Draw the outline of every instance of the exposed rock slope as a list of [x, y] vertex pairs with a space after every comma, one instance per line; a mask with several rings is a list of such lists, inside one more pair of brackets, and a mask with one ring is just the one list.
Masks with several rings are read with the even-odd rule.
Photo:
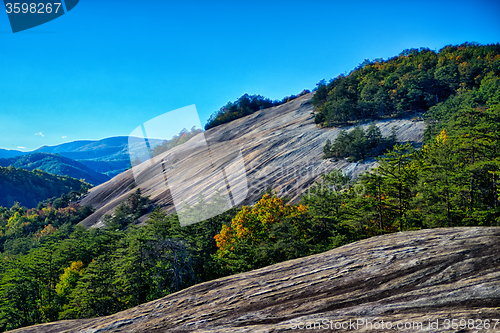
[[[500, 332], [500, 324], [493, 330], [493, 319], [500, 319], [500, 228], [475, 227], [426, 230], [385, 235], [350, 244], [325, 253], [289, 261], [253, 271], [200, 284], [163, 298], [108, 317], [83, 320], [65, 321], [25, 328], [17, 332], [175, 332], [278, 332], [289, 331], [300, 323], [328, 321], [334, 323], [363, 320], [373, 323], [410, 324], [422, 322], [422, 328], [399, 330], [403, 332]], [[491, 329], [446, 330], [446, 319], [490, 320]], [[364, 324], [356, 329], [362, 332], [381, 332]], [[429, 321], [439, 325], [437, 329], [429, 325]]]
[[[170, 186], [170, 180], [180, 174], [184, 177], [179, 183], [200, 175], [209, 175], [212, 169], [230, 166], [240, 151], [245, 165], [248, 193], [243, 201], [243, 205], [255, 202], [263, 191], [272, 186], [280, 197], [288, 196], [295, 200], [323, 173], [336, 169], [343, 169], [347, 174], [355, 175], [366, 170], [374, 164], [373, 159], [362, 163], [350, 163], [344, 160], [334, 162], [322, 159], [324, 145], [327, 139], [333, 140], [342, 129], [336, 128], [319, 128], [314, 124], [313, 107], [310, 102], [313, 94], [308, 94], [283, 105], [260, 111], [248, 116], [214, 128], [204, 132], [211, 154], [191, 148], [200, 139], [199, 135], [183, 145], [174, 148], [153, 159], [153, 163], [140, 174], [140, 186], [144, 194], [149, 196], [154, 205], [159, 205], [173, 211], [173, 203], [170, 191], [159, 186], [165, 183], [164, 175], [160, 169], [163, 160], [176, 160], [175, 156], [181, 154], [186, 161], [172, 175], [168, 175]], [[135, 181], [132, 170], [128, 170], [104, 184], [92, 189], [82, 202], [96, 207], [97, 211], [82, 223], [87, 226], [95, 225], [106, 214], [112, 214], [115, 207], [134, 190], [129, 188]], [[398, 141], [421, 143], [425, 126], [423, 122], [406, 119], [393, 119], [381, 121], [377, 123], [384, 136], [390, 136], [393, 125], [397, 127]], [[213, 183], [199, 182], [183, 189], [183, 195], [194, 198], [200, 193], [217, 185]], [[191, 155], [184, 154], [184, 151], [191, 151]]]

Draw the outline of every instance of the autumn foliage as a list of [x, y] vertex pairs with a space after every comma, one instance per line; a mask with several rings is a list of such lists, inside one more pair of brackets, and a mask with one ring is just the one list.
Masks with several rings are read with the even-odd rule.
[[[306, 235], [300, 222], [304, 219], [307, 213], [307, 207], [303, 205], [294, 206], [285, 204], [282, 199], [265, 193], [262, 198], [252, 207], [243, 206], [232, 220], [230, 225], [223, 225], [221, 232], [214, 237], [218, 248], [216, 256], [221, 262], [225, 262], [226, 267], [232, 266], [229, 262], [236, 260], [245, 260], [247, 265], [252, 265], [251, 261], [256, 259], [255, 265], [260, 266], [258, 256], [265, 252], [269, 254], [268, 248], [280, 243], [282, 234], [279, 230], [285, 225], [287, 226], [287, 233], [289, 237], [291, 232], [294, 240], [299, 240]], [[262, 253], [251, 253], [250, 249], [254, 249], [259, 248]], [[264, 261], [274, 262], [272, 256], [268, 256], [267, 260], [260, 258]]]

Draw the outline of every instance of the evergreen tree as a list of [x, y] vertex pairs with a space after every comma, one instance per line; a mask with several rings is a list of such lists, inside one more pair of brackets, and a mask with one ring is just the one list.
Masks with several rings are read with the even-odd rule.
[[388, 184], [393, 189], [390, 194], [395, 200], [391, 205], [397, 210], [398, 216], [399, 232], [405, 229], [405, 223], [406, 213], [410, 208], [410, 204], [417, 176], [415, 164], [413, 163], [414, 153], [414, 147], [409, 143], [404, 145], [398, 144], [394, 146], [393, 150], [378, 159], [379, 165], [378, 169], [379, 174], [385, 177]]

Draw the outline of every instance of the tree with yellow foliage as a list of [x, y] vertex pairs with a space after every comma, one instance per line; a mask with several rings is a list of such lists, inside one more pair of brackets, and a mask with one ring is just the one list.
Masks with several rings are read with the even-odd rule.
[[305, 218], [307, 214], [307, 207], [303, 205], [294, 206], [285, 204], [282, 199], [265, 193], [262, 198], [252, 207], [243, 206], [242, 208], [232, 220], [230, 225], [224, 225], [220, 233], [214, 237], [218, 248], [215, 258], [223, 269], [233, 273], [245, 271], [297, 257], [306, 245], [306, 237]]
[[64, 273], [60, 276], [59, 281], [56, 286], [56, 292], [59, 297], [66, 301], [68, 297], [76, 286], [77, 283], [83, 272], [83, 265], [82, 261], [73, 261], [70, 266], [64, 269]]

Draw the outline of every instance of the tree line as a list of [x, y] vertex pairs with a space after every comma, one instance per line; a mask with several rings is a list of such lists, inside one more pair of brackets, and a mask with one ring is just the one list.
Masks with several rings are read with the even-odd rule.
[[306, 89], [297, 95], [292, 95], [284, 97], [282, 100], [275, 100], [275, 101], [260, 95], [251, 95], [245, 94], [233, 102], [229, 102], [211, 115], [208, 120], [205, 126], [205, 130], [221, 125], [246, 116], [260, 110], [284, 104], [311, 92]]
[[380, 59], [366, 60], [347, 75], [340, 75], [328, 82], [323, 80], [318, 83], [312, 102], [318, 112], [315, 116], [315, 122], [325, 127], [351, 124], [362, 119], [377, 119], [424, 112], [460, 92], [477, 89], [486, 84], [485, 82], [500, 74], [500, 44], [482, 45], [474, 43], [465, 43], [457, 46], [449, 45], [436, 52], [427, 48], [405, 50], [399, 55], [387, 60]]

